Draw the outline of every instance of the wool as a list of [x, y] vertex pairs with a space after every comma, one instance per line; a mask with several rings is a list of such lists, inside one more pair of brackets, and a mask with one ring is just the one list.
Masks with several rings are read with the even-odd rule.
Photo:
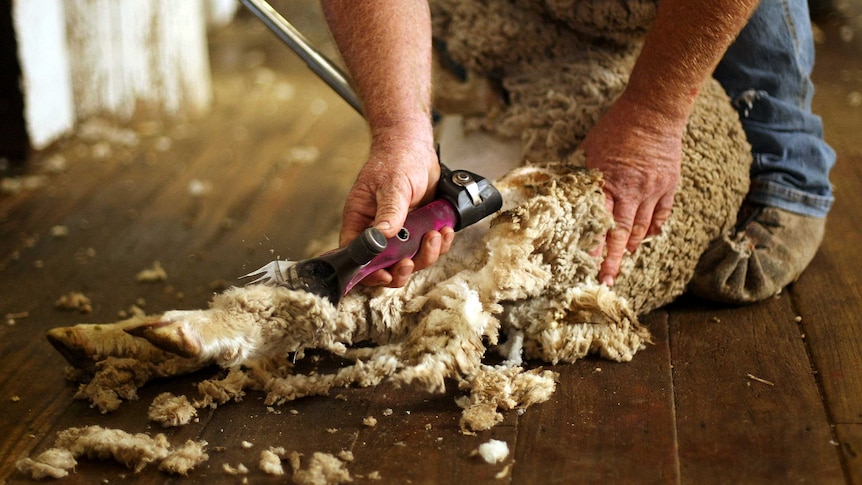
[[289, 461], [293, 470], [292, 478], [295, 483], [302, 485], [326, 485], [352, 482], [353, 480], [344, 462], [340, 458], [328, 453], [316, 452], [308, 459], [307, 467], [302, 468], [302, 455], [296, 452], [292, 452], [289, 456]]
[[287, 453], [283, 447], [270, 447], [267, 449], [262, 451], [260, 455], [259, 468], [266, 473], [270, 475], [280, 476], [285, 474], [281, 461], [282, 457]]
[[26, 458], [18, 461], [15, 466], [23, 473], [29, 473], [32, 478], [37, 479], [49, 476], [53, 478], [62, 478], [75, 468], [78, 459], [85, 458], [102, 460], [111, 459], [136, 472], [140, 472], [149, 464], [158, 463], [159, 470], [175, 475], [187, 475], [189, 471], [208, 460], [209, 456], [205, 451], [208, 442], [188, 440], [178, 447], [174, 448], [163, 433], [152, 436], [142, 433], [133, 434], [122, 430], [95, 426], [88, 426], [77, 428], [70, 428], [58, 433], [53, 447], [43, 452], [34, 459]]
[[486, 463], [495, 464], [505, 460], [509, 453], [507, 442], [498, 440], [492, 439], [480, 445], [477, 451], [477, 453]]
[[68, 450], [73, 456], [104, 460], [112, 459], [137, 472], [141, 470], [149, 464], [166, 458], [171, 450], [170, 444], [164, 434], [158, 434], [153, 437], [142, 433], [133, 434], [120, 430], [105, 428], [98, 426], [89, 426], [80, 428], [70, 428], [59, 433], [53, 447]]
[[461, 383], [461, 388], [471, 390], [470, 395], [459, 398], [456, 402], [464, 411], [460, 423], [461, 429], [466, 433], [487, 430], [503, 420], [503, 415], [498, 410], [526, 409], [530, 405], [547, 401], [555, 389], [554, 382], [558, 375], [550, 370], [533, 369], [528, 371], [516, 366], [484, 366], [479, 371]]
[[174, 356], [166, 352], [135, 354], [130, 357], [126, 356], [124, 343], [128, 343], [130, 348], [134, 349], [138, 347], [137, 343], [129, 343], [133, 338], [126, 333], [121, 334], [104, 334], [114, 339], [119, 344], [114, 355], [103, 356], [97, 355], [91, 356], [95, 362], [95, 372], [85, 372], [72, 374], [76, 381], [84, 380], [73, 398], [90, 401], [92, 407], [98, 408], [103, 414], [117, 410], [123, 401], [137, 400], [137, 389], [150, 380], [189, 373], [204, 367], [206, 363]]
[[68, 449], [49, 448], [34, 458], [25, 458], [16, 462], [16, 467], [21, 473], [28, 474], [34, 479], [38, 479], [49, 477], [56, 479], [68, 476], [69, 470], [73, 470], [77, 464], [77, 461], [72, 453]]
[[655, 17], [657, 4], [657, 0], [594, 0], [587, 2], [575, 0], [519, 0], [520, 4], [545, 11], [553, 18], [564, 23], [568, 27], [590, 42], [609, 41], [621, 44], [629, 43], [643, 37]]
[[176, 396], [170, 393], [166, 392], [160, 394], [153, 400], [148, 409], [148, 417], [150, 421], [159, 423], [164, 427], [174, 427], [187, 424], [197, 416], [197, 409], [188, 400], [187, 396]]
[[159, 463], [158, 469], [169, 474], [186, 476], [192, 470], [209, 459], [209, 455], [205, 451], [208, 442], [202, 440], [200, 441], [187, 440], [184, 444], [177, 448], [170, 451], [166, 457]]

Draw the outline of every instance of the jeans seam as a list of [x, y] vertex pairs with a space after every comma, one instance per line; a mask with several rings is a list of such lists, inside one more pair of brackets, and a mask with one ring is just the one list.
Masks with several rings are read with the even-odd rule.
[[765, 201], [769, 199], [779, 199], [789, 204], [794, 205], [805, 206], [811, 209], [815, 212], [828, 212], [835, 199], [829, 196], [823, 196], [812, 194], [786, 186], [771, 180], [764, 181], [753, 181], [750, 193], [748, 198], [760, 201]]
[[[785, 23], [790, 37], [792, 41], [793, 49], [795, 60], [796, 74], [804, 81], [808, 75], [804, 72], [802, 67], [803, 63], [800, 57], [801, 46], [796, 24], [790, 7], [787, 0], [781, 0], [781, 5], [783, 12]], [[802, 81], [802, 92], [796, 95], [800, 97], [796, 100], [801, 106], [810, 94], [810, 87], [808, 83]]]

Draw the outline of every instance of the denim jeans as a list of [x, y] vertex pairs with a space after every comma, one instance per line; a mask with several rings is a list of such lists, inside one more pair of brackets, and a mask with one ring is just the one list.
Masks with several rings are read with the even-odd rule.
[[815, 217], [825, 217], [834, 201], [829, 175], [837, 156], [824, 140], [821, 119], [810, 111], [813, 89], [810, 76], [814, 63], [814, 45], [806, 0], [763, 0], [749, 22], [728, 50], [713, 75], [723, 86], [738, 111], [754, 156], [751, 172], [752, 185], [747, 197], [748, 201]]

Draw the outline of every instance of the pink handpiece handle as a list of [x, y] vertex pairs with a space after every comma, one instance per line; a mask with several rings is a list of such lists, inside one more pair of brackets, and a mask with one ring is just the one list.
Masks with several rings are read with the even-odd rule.
[[374, 258], [357, 272], [347, 283], [344, 290], [344, 295], [368, 275], [380, 269], [388, 268], [402, 259], [412, 258], [418, 252], [422, 238], [426, 233], [433, 230], [438, 231], [445, 227], [455, 227], [458, 220], [457, 211], [451, 203], [443, 199], [437, 199], [409, 214], [402, 229], [397, 236], [388, 239], [386, 249]]

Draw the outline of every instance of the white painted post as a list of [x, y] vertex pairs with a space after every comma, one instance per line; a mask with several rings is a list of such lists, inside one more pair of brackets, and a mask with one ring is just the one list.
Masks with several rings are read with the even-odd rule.
[[72, 130], [77, 120], [97, 115], [108, 115], [124, 122], [144, 109], [149, 116], [183, 117], [200, 115], [208, 109], [212, 100], [212, 91], [206, 31], [208, 20], [215, 25], [227, 24], [235, 13], [238, 2], [234, 0], [13, 0], [12, 8], [25, 103], [25, 118], [32, 148], [40, 149]]
[[128, 119], [142, 106], [171, 116], [200, 114], [208, 108], [212, 98], [211, 83], [206, 41], [206, 20], [203, 0], [66, 0], [68, 39], [71, 55], [71, 76], [78, 119], [97, 114], [110, 114], [122, 119]]
[[41, 149], [73, 129], [75, 122], [75, 114], [69, 64], [63, 0], [15, 0], [13, 4], [13, 23], [17, 39], [19, 63], [22, 71], [22, 90], [24, 97], [24, 117], [32, 149]]
[[221, 27], [226, 25], [232, 21], [240, 4], [239, 0], [207, 0], [206, 4], [207, 10], [207, 22], [208, 26]]

